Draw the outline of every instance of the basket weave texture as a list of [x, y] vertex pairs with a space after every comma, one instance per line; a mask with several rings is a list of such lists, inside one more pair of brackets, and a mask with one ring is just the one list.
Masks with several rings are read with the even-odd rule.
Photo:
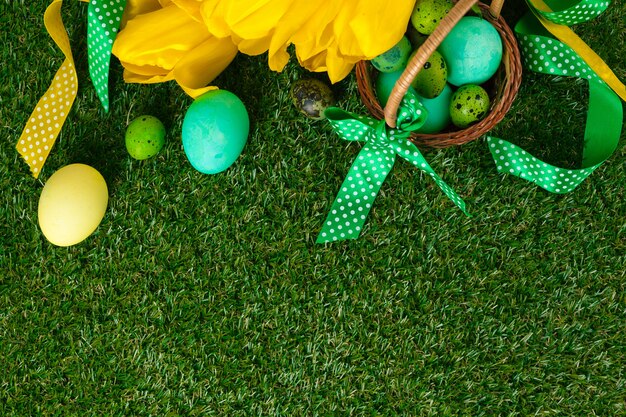
[[[501, 64], [495, 75], [483, 85], [489, 94], [491, 103], [488, 115], [479, 122], [461, 130], [450, 129], [436, 134], [411, 134], [410, 138], [420, 149], [439, 149], [467, 143], [480, 137], [488, 132], [501, 121], [509, 110], [516, 96], [520, 86], [522, 77], [522, 67], [520, 54], [514, 34], [499, 13], [499, 7], [496, 11], [497, 16], [493, 16], [494, 9], [482, 3], [477, 3], [483, 12], [483, 17], [489, 21], [500, 34], [503, 44], [503, 56]], [[368, 61], [362, 61], [356, 64], [356, 76], [358, 89], [363, 103], [374, 117], [380, 119], [385, 118], [385, 110], [389, 113], [389, 106], [393, 105], [391, 96], [388, 101], [386, 110], [382, 108], [375, 93], [374, 82], [378, 73]], [[393, 94], [400, 90], [402, 96], [419, 70], [419, 67], [410, 74], [410, 70], [405, 71], [396, 84]], [[430, 36], [439, 35], [442, 39], [437, 39], [432, 49], [438, 45], [453, 26], [441, 28]], [[407, 68], [419, 60], [423, 62], [429, 58], [430, 52], [425, 57], [421, 47]], [[393, 114], [397, 112], [397, 103], [394, 110], [392, 107]], [[393, 127], [395, 123], [390, 123], [387, 116], [388, 124]], [[446, 24], [445, 19], [438, 26]], [[477, 2], [468, 2], [472, 4]]]

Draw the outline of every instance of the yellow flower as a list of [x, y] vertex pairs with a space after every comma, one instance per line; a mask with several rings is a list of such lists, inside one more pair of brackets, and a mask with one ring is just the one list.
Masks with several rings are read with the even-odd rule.
[[190, 95], [195, 96], [207, 89], [200, 89], [209, 83], [227, 67], [238, 51], [250, 55], [268, 54], [268, 66], [275, 71], [282, 71], [289, 59], [288, 47], [293, 45], [299, 64], [311, 71], [327, 71], [331, 81], [336, 82], [347, 76], [358, 61], [375, 57], [393, 47], [405, 33], [415, 0], [398, 0], [391, 2], [376, 0], [129, 0], [125, 17], [126, 24], [115, 41], [113, 52], [121, 61], [125, 69], [125, 79], [130, 82], [158, 82], [175, 79]]
[[217, 38], [209, 33], [205, 25], [194, 18], [189, 9], [181, 8], [173, 2], [162, 0], [164, 7], [154, 0], [140, 2], [136, 0], [132, 3], [131, 13], [138, 13], [128, 18], [124, 28], [119, 33], [113, 47], [113, 54], [119, 58], [124, 68], [124, 77], [127, 82], [152, 83], [174, 80], [193, 98], [215, 87], [205, 87], [227, 67], [236, 55], [238, 49], [229, 38]]
[[358, 61], [372, 58], [388, 50], [398, 42], [406, 30], [414, 4], [414, 0], [398, 0], [391, 2], [376, 0], [204, 0], [200, 9], [204, 22], [211, 33], [219, 37], [230, 36], [237, 45], [240, 52], [252, 55], [268, 52], [268, 62], [271, 69], [281, 71], [289, 59], [287, 48], [293, 44], [300, 64], [311, 71], [327, 71], [332, 83], [343, 79]]

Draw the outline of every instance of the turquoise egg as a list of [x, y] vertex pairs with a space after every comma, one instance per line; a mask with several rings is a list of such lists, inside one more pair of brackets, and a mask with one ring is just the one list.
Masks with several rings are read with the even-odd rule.
[[440, 132], [450, 125], [451, 121], [450, 113], [449, 109], [453, 92], [450, 86], [447, 83], [440, 94], [436, 97], [431, 99], [418, 96], [420, 101], [428, 111], [428, 115], [425, 124], [416, 132], [424, 134], [432, 134]]
[[[450, 123], [449, 106], [453, 92], [449, 85], [446, 84], [439, 95], [431, 99], [425, 98], [416, 93], [414, 88], [410, 86], [409, 90], [413, 92], [428, 111], [428, 115], [425, 124], [416, 132], [427, 134], [438, 133], [447, 127]], [[386, 105], [389, 96], [396, 82], [403, 72], [401, 71], [390, 73], [380, 73], [376, 79], [375, 86], [377, 97], [382, 107]]]
[[184, 151], [191, 165], [201, 173], [210, 174], [215, 174], [223, 171], [230, 167], [240, 155], [247, 141], [249, 130], [249, 117], [245, 106], [237, 96], [227, 90], [212, 90], [195, 99], [185, 114], [182, 126], [182, 140]]
[[[382, 107], [386, 106], [388, 99], [395, 84], [402, 74], [403, 70], [387, 73], [379, 73], [375, 81], [375, 88], [377, 97]], [[410, 85], [409, 89], [415, 93], [415, 90]]]
[[476, 16], [468, 16], [462, 18], [446, 37], [438, 48], [447, 63], [448, 69], [448, 82], [453, 85], [460, 86], [467, 84], [481, 84], [490, 79], [496, 72], [501, 62], [503, 53], [503, 46], [501, 38], [498, 32], [488, 21]]
[[386, 52], [374, 58], [370, 61], [375, 68], [381, 72], [394, 72], [403, 69], [407, 64], [409, 55], [411, 54], [412, 48], [411, 41], [404, 35], [399, 42]]

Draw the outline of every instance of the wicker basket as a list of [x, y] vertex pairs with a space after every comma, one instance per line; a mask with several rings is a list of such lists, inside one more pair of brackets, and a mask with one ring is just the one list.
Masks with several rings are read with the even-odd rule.
[[466, 143], [481, 137], [502, 120], [513, 102], [520, 86], [522, 75], [522, 68], [520, 54], [515, 37], [509, 27], [500, 15], [501, 8], [504, 0], [492, 0], [491, 7], [474, 0], [459, 0], [434, 31], [421, 46], [396, 83], [388, 99], [385, 109], [382, 108], [376, 96], [373, 85], [377, 72], [368, 61], [360, 61], [356, 67], [357, 85], [363, 102], [373, 116], [379, 119], [384, 118], [390, 127], [395, 127], [398, 107], [412, 81], [428, 59], [459, 20], [477, 3], [483, 11], [483, 17], [489, 21], [500, 34], [503, 42], [503, 59], [498, 71], [485, 85], [491, 100], [490, 112], [483, 120], [462, 130], [450, 130], [435, 134], [411, 134], [411, 140], [421, 149], [436, 148], [445, 148]]

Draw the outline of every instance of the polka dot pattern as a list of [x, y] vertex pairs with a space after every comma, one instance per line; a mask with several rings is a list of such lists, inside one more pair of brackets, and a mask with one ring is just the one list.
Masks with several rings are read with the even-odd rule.
[[90, 76], [99, 98], [105, 110], [109, 110], [108, 82], [110, 61], [112, 46], [120, 25], [125, 5], [125, 0], [90, 0], [88, 8], [88, 32], [87, 37], [89, 69]]
[[408, 138], [411, 132], [422, 126], [427, 116], [426, 111], [416, 98], [409, 92], [400, 107], [396, 129], [389, 129], [384, 122], [335, 109], [326, 113], [329, 121], [337, 133], [345, 140], [366, 142], [349, 171], [334, 202], [317, 239], [317, 243], [323, 243], [358, 238], [375, 199], [382, 185], [395, 163], [396, 155], [400, 156], [433, 178], [446, 195], [466, 214], [465, 203], [433, 170], [417, 148]]
[[610, 4], [610, 1], [583, 0], [578, 3], [562, 10], [549, 12], [537, 11], [547, 19], [555, 23], [568, 26], [588, 21], [596, 17], [605, 11]]
[[[610, 138], [609, 130], [585, 129], [585, 150], [583, 154], [583, 168], [577, 169], [560, 168], [543, 162], [512, 143], [493, 137], [487, 137], [488, 146], [499, 172], [513, 175], [532, 182], [550, 192], [561, 194], [571, 192], [595, 170], [603, 162], [595, 163], [602, 158], [606, 159], [612, 152], [608, 143], [619, 140], [620, 125], [612, 129], [618, 132], [615, 139]], [[525, 29], [516, 31], [525, 66], [531, 71], [553, 75], [575, 77], [586, 80], [590, 83], [590, 108], [588, 114], [587, 125], [601, 123], [598, 110], [592, 108], [594, 103], [603, 107], [608, 113], [600, 112], [602, 117], [613, 118], [618, 117], [610, 112], [615, 107], [621, 121], [621, 112], [619, 98], [611, 92], [607, 85], [576, 51], [564, 43], [549, 36], [527, 33]], [[535, 10], [548, 20], [558, 24], [570, 25], [594, 18], [609, 6], [609, 1], [583, 0], [563, 10], [550, 12]], [[593, 150], [595, 164], [586, 166], [585, 153], [602, 142], [599, 151]], [[618, 101], [616, 106], [607, 105], [611, 101]], [[590, 122], [592, 112], [596, 114], [594, 121]], [[600, 90], [607, 90], [602, 95]]]
[[385, 179], [394, 165], [395, 157], [393, 151], [377, 145], [367, 143], [363, 147], [355, 162], [350, 169], [333, 204], [317, 240], [318, 243], [349, 239], [356, 239], [359, 235], [374, 201]]
[[578, 54], [571, 48], [558, 40], [544, 36], [518, 34], [518, 40], [525, 66], [531, 71], [553, 75], [575, 77], [591, 80], [602, 80]]
[[[61, 12], [62, 0], [53, 0], [45, 12], [44, 21], [49, 34], [64, 54], [66, 58], [61, 67], [57, 72], [49, 88], [39, 101], [29, 118], [16, 146], [18, 152], [29, 166], [32, 174], [37, 178], [61, 129], [74, 102], [78, 88], [78, 82], [68, 35], [63, 23]], [[125, 5], [125, 0], [90, 0], [88, 15], [88, 26], [89, 70], [97, 92], [106, 110], [108, 111], [108, 73], [112, 44], [120, 24]]]
[[61, 17], [61, 0], [55, 0], [48, 8], [44, 17], [46, 27], [55, 42], [63, 52], [66, 58], [61, 67], [56, 73], [48, 89], [39, 101], [31, 114], [17, 143], [16, 148], [18, 152], [29, 166], [34, 178], [38, 177], [53, 145], [57, 138], [71, 108], [77, 93], [78, 82], [68, 36]]
[[545, 189], [550, 192], [562, 194], [570, 192], [586, 179], [600, 164], [595, 165], [591, 167], [571, 170], [557, 167], [546, 163], [531, 155], [519, 147], [511, 143], [504, 140], [488, 136], [487, 140], [489, 148], [496, 164], [498, 172], [511, 174], [532, 182]]

